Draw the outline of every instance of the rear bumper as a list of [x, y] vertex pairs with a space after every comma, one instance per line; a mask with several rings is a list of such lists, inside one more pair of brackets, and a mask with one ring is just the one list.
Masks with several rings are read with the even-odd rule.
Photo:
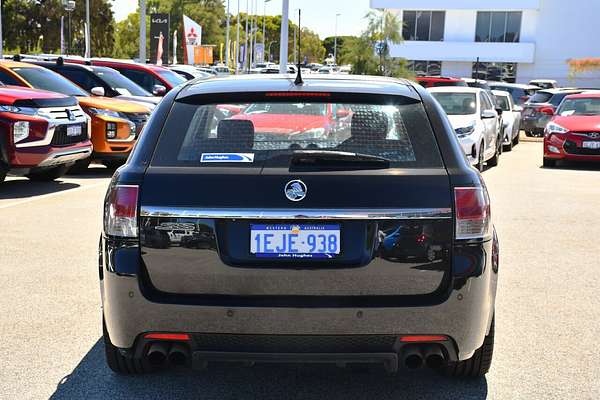
[[528, 118], [524, 117], [521, 121], [520, 128], [525, 131], [530, 131], [536, 133], [543, 133], [546, 125], [549, 119], [532, 118]]
[[[492, 241], [471, 246], [483, 255], [479, 265], [471, 265], [461, 277], [455, 272], [450, 290], [438, 304], [382, 307], [346, 307], [342, 308], [245, 306], [234, 303], [218, 305], [203, 305], [182, 297], [175, 302], [161, 302], [151, 298], [144, 287], [143, 282], [135, 273], [135, 266], [130, 273], [115, 273], [115, 264], [139, 261], [139, 248], [113, 246], [103, 239], [103, 254], [100, 270], [103, 310], [108, 331], [114, 346], [135, 351], [139, 348], [142, 334], [150, 332], [175, 332], [193, 335], [238, 335], [249, 340], [256, 335], [267, 335], [271, 337], [333, 335], [363, 337], [367, 335], [386, 335], [396, 337], [403, 335], [445, 335], [451, 338], [455, 350], [450, 358], [467, 359], [481, 346], [493, 315], [497, 280], [497, 270], [492, 268], [491, 253]], [[204, 351], [218, 351], [218, 347], [210, 347], [200, 349]], [[389, 352], [399, 351], [397, 346], [391, 346]], [[332, 353], [325, 348], [319, 354]], [[278, 353], [287, 353], [285, 349], [278, 349]], [[343, 353], [333, 352], [341, 357]]]

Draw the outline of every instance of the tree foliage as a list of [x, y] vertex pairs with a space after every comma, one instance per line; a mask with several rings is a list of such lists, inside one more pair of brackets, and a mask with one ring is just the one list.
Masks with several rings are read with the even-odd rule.
[[[3, 0], [2, 5], [3, 30], [4, 46], [8, 51], [26, 53], [35, 52], [56, 53], [60, 51], [60, 35], [61, 17], [64, 16], [64, 40], [68, 41], [68, 14], [64, 9], [61, 0], [46, 0], [42, 2], [38, 0]], [[110, 0], [90, 0], [91, 40], [92, 55], [97, 56], [112, 55], [114, 39], [114, 20]], [[77, 1], [75, 10], [71, 14], [72, 30], [72, 53], [83, 55], [85, 47], [84, 34], [85, 12], [85, 1]]]

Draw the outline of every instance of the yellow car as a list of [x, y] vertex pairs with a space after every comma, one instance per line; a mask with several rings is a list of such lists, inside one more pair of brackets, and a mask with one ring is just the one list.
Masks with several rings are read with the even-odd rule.
[[150, 114], [149, 108], [137, 103], [112, 98], [91, 96], [81, 88], [57, 73], [36, 65], [23, 62], [0, 60], [0, 81], [5, 84], [46, 90], [76, 97], [84, 111], [91, 117], [93, 152], [90, 158], [78, 161], [71, 171], [76, 172], [83, 172], [92, 160], [98, 161], [110, 168], [114, 168], [124, 163], [132, 149], [137, 138]]

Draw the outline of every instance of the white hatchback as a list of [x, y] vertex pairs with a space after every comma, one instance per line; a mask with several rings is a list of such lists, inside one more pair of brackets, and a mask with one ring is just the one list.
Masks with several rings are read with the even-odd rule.
[[458, 137], [464, 152], [472, 165], [476, 166], [482, 172], [485, 162], [490, 166], [496, 166], [502, 149], [501, 122], [494, 102], [485, 90], [479, 88], [463, 87], [437, 87], [428, 89], [445, 111]]

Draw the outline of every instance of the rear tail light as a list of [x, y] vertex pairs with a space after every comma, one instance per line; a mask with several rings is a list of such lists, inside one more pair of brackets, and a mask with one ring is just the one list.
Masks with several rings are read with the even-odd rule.
[[447, 341], [448, 337], [444, 335], [409, 335], [405, 336], [401, 336], [400, 341], [405, 343], [424, 342], [434, 342]]
[[460, 187], [454, 189], [455, 198], [456, 220], [456, 239], [476, 239], [488, 237], [490, 235], [491, 225], [490, 202], [486, 187]]
[[145, 340], [146, 339], [160, 340], [179, 341], [186, 341], [190, 340], [190, 336], [188, 334], [182, 333], [149, 333], [144, 335]]
[[138, 237], [138, 229], [137, 212], [139, 187], [135, 185], [117, 185], [111, 187], [105, 204], [104, 221], [104, 228], [105, 234], [112, 236], [125, 237]]

